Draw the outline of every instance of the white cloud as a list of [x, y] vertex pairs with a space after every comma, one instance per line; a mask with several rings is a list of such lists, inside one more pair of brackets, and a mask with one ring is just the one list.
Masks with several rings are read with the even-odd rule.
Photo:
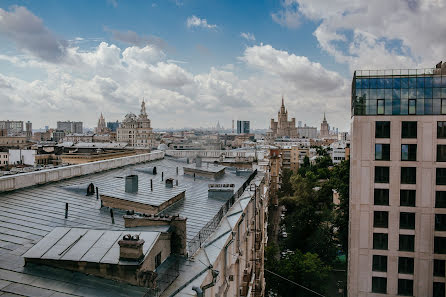
[[256, 40], [254, 34], [247, 32], [248, 33], [242, 32], [241, 32], [240, 36], [244, 38], [249, 41], [254, 41]]
[[64, 58], [67, 45], [66, 40], [60, 40], [44, 26], [42, 20], [33, 14], [24, 7], [16, 6], [12, 6], [10, 11], [7, 11], [0, 8], [0, 34], [6, 36], [14, 42], [20, 49], [33, 54], [45, 60], [53, 62], [57, 62]]
[[446, 51], [446, 44], [442, 41], [446, 35], [446, 18], [440, 16], [446, 15], [446, 2], [442, 0], [396, 0], [392, 1], [384, 0], [367, 1], [333, 0], [285, 0], [284, 9], [297, 12], [292, 18], [297, 22], [304, 18], [320, 23], [314, 34], [322, 49], [334, 57], [339, 62], [348, 64], [351, 70], [359, 68], [399, 68], [432, 67], [443, 58]]
[[300, 23], [300, 19], [296, 3], [295, 4], [293, 0], [284, 0], [282, 3], [282, 9], [278, 11], [271, 14], [273, 21], [281, 25], [282, 26], [292, 29], [299, 27]]
[[193, 16], [187, 18], [186, 24], [188, 28], [199, 27], [212, 30], [217, 29], [217, 25], [213, 24], [209, 24], [206, 19], [202, 19], [194, 15], [191, 15]]
[[115, 8], [119, 7], [118, 6], [118, 4], [116, 0], [107, 0], [107, 3]]

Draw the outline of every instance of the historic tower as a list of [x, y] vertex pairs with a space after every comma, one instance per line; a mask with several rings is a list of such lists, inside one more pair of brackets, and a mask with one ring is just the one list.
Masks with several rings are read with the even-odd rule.
[[270, 127], [272, 131], [274, 138], [287, 137], [291, 138], [299, 136], [298, 135], [296, 126], [296, 122], [295, 118], [292, 118], [291, 121], [288, 121], [288, 113], [285, 107], [284, 103], [284, 99], [282, 96], [282, 103], [280, 109], [278, 113], [278, 120], [277, 122], [272, 119], [271, 120]]

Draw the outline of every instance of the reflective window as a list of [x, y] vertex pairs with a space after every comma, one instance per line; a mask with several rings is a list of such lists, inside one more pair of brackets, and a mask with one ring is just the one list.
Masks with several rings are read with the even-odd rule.
[[403, 279], [398, 279], [398, 295], [403, 296], [413, 296], [413, 280]]
[[436, 191], [436, 197], [435, 204], [435, 208], [446, 208], [446, 191]]
[[424, 91], [424, 98], [427, 99], [433, 98], [433, 89], [431, 88], [425, 88]]
[[425, 77], [425, 88], [431, 88], [432, 86], [432, 77]]
[[409, 88], [416, 88], [416, 78], [410, 77], [412, 78], [407, 79], [409, 80]]
[[374, 211], [374, 227], [379, 228], [388, 228], [388, 212], [386, 211]]
[[400, 236], [399, 234], [399, 251], [404, 251], [413, 252], [414, 250], [414, 235], [405, 235], [401, 234]]
[[369, 88], [369, 79], [365, 78], [364, 78], [362, 79], [361, 80], [361, 88], [365, 89]]
[[390, 144], [375, 144], [375, 160], [390, 160]]
[[435, 214], [435, 230], [438, 231], [446, 231], [446, 214]]
[[389, 205], [389, 189], [375, 189], [374, 192], [374, 204], [377, 205]]
[[436, 276], [441, 277], [445, 277], [445, 264], [446, 266], [445, 260], [442, 260], [434, 259], [434, 268], [433, 275]]
[[442, 96], [442, 90], [439, 88], [434, 88], [433, 91], [433, 98], [441, 98]]
[[446, 138], [446, 121], [438, 121], [437, 124], [437, 138]]
[[373, 233], [373, 249], [383, 250], [387, 250], [388, 248], [388, 234], [386, 233]]
[[403, 257], [399, 257], [398, 260], [398, 273], [407, 274], [413, 274], [414, 270], [414, 260], [413, 258]]
[[398, 89], [402, 88], [401, 87], [400, 78], [394, 78], [393, 81], [393, 88]]
[[418, 77], [417, 80], [417, 88], [419, 89], [423, 89], [424, 87], [424, 77]]
[[384, 100], [380, 99], [382, 100], [377, 100], [377, 114], [379, 115], [383, 115], [384, 113]]
[[378, 138], [390, 138], [390, 122], [388, 121], [377, 121], [375, 125], [375, 137]]
[[417, 149], [417, 145], [415, 144], [405, 144], [401, 145], [401, 160], [404, 161], [416, 161]]
[[415, 213], [400, 212], [400, 229], [415, 229]]
[[375, 183], [389, 183], [389, 167], [377, 166], [375, 166]]
[[436, 168], [436, 185], [446, 185], [446, 168]]
[[446, 162], [446, 145], [437, 145], [437, 162]]
[[403, 77], [405, 78], [401, 78], [401, 88], [408, 88], [409, 86], [409, 81], [407, 77]]
[[375, 255], [373, 255], [372, 262], [372, 271], [387, 272], [387, 256]]
[[434, 253], [437, 254], [446, 254], [446, 237], [439, 237], [435, 236], [434, 239]]
[[416, 100], [414, 99], [410, 99], [409, 102], [409, 106], [408, 111], [409, 109], [409, 114], [413, 115], [416, 114]]
[[434, 76], [433, 79], [433, 87], [441, 87], [441, 77], [439, 76]]
[[393, 84], [392, 83], [392, 78], [385, 78], [384, 80], [385, 84], [385, 88], [390, 89], [391, 89]]
[[403, 121], [402, 124], [402, 133], [401, 137], [404, 138], [417, 138], [417, 122], [415, 121]]
[[441, 99], [441, 114], [446, 114], [446, 99]]
[[401, 184], [416, 184], [416, 167], [401, 167]]
[[416, 190], [400, 190], [400, 206], [404, 206], [415, 207], [416, 199]]
[[384, 87], [385, 89], [385, 79], [383, 78], [378, 78], [377, 81], [377, 88], [383, 89]]
[[444, 297], [445, 295], [445, 283], [443, 282], [434, 282], [433, 285], [433, 297]]
[[372, 293], [376, 293], [385, 294], [387, 293], [387, 278], [379, 277], [372, 277]]

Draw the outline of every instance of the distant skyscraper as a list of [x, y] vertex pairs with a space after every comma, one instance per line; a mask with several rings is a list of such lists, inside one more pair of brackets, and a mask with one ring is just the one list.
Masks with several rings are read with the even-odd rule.
[[63, 121], [58, 121], [57, 124], [57, 130], [61, 130], [66, 132], [67, 133], [79, 133], [79, 134], [83, 133], [83, 123], [81, 122]]
[[250, 121], [243, 121], [237, 120], [237, 134], [249, 134], [250, 132]]
[[324, 118], [322, 124], [321, 122], [320, 136], [321, 138], [328, 137], [329, 137], [329, 129], [330, 131], [329, 125], [326, 119], [325, 112], [324, 114]]
[[28, 140], [32, 138], [33, 133], [32, 132], [32, 123], [29, 121], [27, 121], [26, 124], [26, 135]]
[[96, 133], [99, 134], [104, 134], [108, 133], [108, 129], [107, 129], [105, 120], [102, 113], [101, 113], [96, 130]]
[[280, 109], [278, 113], [278, 120], [276, 123], [273, 118], [272, 120], [271, 118], [270, 129], [272, 130], [273, 136], [274, 138], [281, 137], [288, 137], [292, 138], [298, 136], [295, 118], [292, 118], [291, 121], [288, 121], [288, 113], [286, 109], [285, 110], [284, 100], [282, 96], [282, 104]]
[[117, 130], [120, 126], [120, 122], [118, 121], [114, 122], [107, 122], [107, 127], [110, 131], [114, 132], [118, 131]]

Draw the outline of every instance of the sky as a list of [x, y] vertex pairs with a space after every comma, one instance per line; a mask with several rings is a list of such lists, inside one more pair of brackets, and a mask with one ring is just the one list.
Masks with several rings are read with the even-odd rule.
[[85, 127], [95, 127], [102, 111], [106, 121], [121, 121], [128, 112], [138, 113], [144, 98], [153, 128], [212, 127], [218, 123], [229, 129], [233, 120], [249, 120], [254, 129], [268, 128], [270, 119], [276, 117], [283, 95], [289, 116], [308, 125], [320, 127], [324, 111], [330, 125], [347, 132], [350, 124], [350, 96], [353, 71], [358, 69], [430, 68], [446, 57], [446, 0], [257, 0], [253, 1], [183, 0], [140, 0], [17, 1], [1, 0], [0, 8], [0, 119], [31, 121], [34, 128], [54, 127], [59, 120], [83, 121]]

